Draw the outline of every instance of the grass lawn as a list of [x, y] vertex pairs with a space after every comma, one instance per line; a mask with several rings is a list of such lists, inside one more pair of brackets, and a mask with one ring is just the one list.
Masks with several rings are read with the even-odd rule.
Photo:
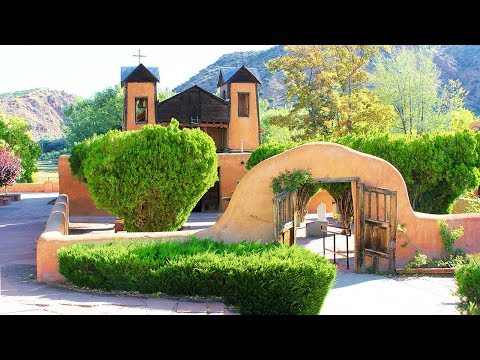
[[33, 181], [36, 182], [54, 181], [58, 181], [58, 163], [54, 160], [44, 160], [42, 161], [38, 161], [37, 165], [38, 171], [33, 174]]

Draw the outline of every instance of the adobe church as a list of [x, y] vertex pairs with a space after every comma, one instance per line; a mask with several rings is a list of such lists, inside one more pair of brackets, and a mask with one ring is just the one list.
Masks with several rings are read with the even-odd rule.
[[157, 84], [160, 80], [158, 68], [146, 67], [142, 64], [136, 67], [121, 67], [121, 85], [124, 90], [124, 109], [122, 125], [122, 131], [137, 130], [146, 124], [169, 125], [172, 118], [178, 119], [181, 128], [199, 128], [208, 134], [214, 140], [218, 156], [219, 181], [207, 192], [196, 206], [194, 211], [225, 211], [237, 184], [246, 173], [245, 164], [251, 154], [260, 144], [260, 125], [258, 101], [258, 85], [261, 84], [259, 75], [256, 69], [243, 66], [234, 68], [220, 68], [217, 86], [220, 90], [221, 98], [196, 85], [161, 102], [157, 102]]

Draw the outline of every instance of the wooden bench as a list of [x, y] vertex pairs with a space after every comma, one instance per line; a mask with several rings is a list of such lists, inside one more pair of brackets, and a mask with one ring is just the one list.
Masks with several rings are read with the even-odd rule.
[[21, 199], [21, 194], [17, 193], [12, 193], [8, 194], [0, 194], [0, 197], [3, 198], [10, 198], [11, 201], [20, 201]]

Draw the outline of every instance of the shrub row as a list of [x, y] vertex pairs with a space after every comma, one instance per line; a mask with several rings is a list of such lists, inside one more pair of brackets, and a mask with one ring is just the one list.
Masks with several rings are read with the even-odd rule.
[[457, 286], [457, 293], [460, 298], [462, 308], [468, 313], [476, 313], [480, 314], [480, 265], [477, 260], [471, 259], [471, 261], [461, 266], [455, 271], [455, 275]]
[[333, 285], [337, 269], [324, 257], [313, 253], [302, 247], [289, 247], [279, 244], [243, 243], [233, 244], [193, 238], [186, 242], [166, 242], [138, 241], [130, 244], [112, 243], [105, 245], [95, 245], [79, 244], [59, 250], [59, 271], [67, 280], [80, 287], [105, 290], [135, 291], [144, 294], [152, 294], [161, 293], [173, 296], [221, 297], [225, 303], [233, 305], [241, 314], [318, 314], [329, 290]]

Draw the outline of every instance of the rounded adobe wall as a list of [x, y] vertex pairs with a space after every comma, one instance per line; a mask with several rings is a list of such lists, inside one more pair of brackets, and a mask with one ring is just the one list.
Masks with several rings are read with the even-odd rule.
[[480, 214], [444, 215], [433, 215], [414, 212], [410, 205], [406, 186], [402, 176], [395, 167], [383, 159], [359, 152], [338, 144], [320, 142], [302, 145], [261, 162], [248, 172], [238, 185], [226, 211], [216, 224], [207, 230], [213, 238], [230, 242], [253, 241], [260, 240], [264, 242], [273, 241], [273, 193], [269, 186], [271, 179], [287, 169], [301, 168], [309, 170], [314, 178], [338, 178], [359, 177], [361, 182], [397, 191], [397, 222], [406, 226], [408, 236], [414, 246], [400, 247], [405, 241], [402, 234], [397, 234], [397, 263], [404, 264], [412, 257], [416, 246], [431, 256], [440, 256], [442, 251], [442, 243], [439, 233], [438, 219], [446, 219], [455, 228], [461, 225], [465, 227], [465, 236], [455, 244], [469, 252], [480, 251]]

